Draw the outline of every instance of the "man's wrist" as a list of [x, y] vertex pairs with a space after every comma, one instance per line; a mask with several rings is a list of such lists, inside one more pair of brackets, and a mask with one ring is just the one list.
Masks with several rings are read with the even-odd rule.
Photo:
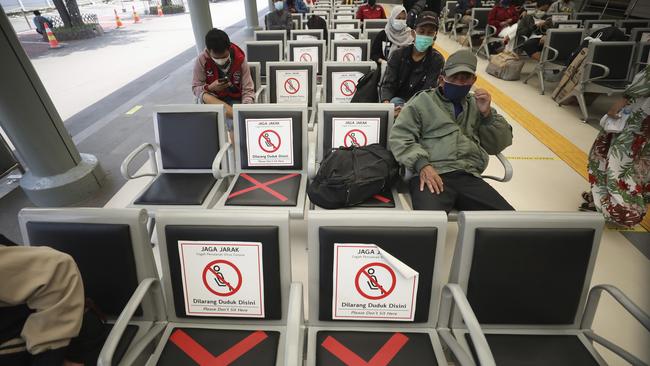
[[420, 158], [415, 162], [414, 167], [415, 171], [419, 173], [421, 170], [427, 166], [432, 166], [428, 159], [426, 158]]

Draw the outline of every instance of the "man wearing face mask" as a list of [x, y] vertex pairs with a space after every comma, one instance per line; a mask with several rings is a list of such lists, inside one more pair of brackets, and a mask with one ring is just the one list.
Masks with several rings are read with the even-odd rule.
[[254, 86], [249, 67], [246, 61], [244, 52], [236, 45], [231, 43], [228, 36], [224, 31], [213, 28], [206, 35], [205, 40], [206, 48], [198, 57], [195, 63], [193, 74], [192, 88], [199, 104], [223, 104], [225, 108], [227, 128], [232, 131], [232, 105], [236, 103], [250, 104], [255, 102]]
[[265, 20], [266, 30], [286, 30], [288, 33], [293, 27], [291, 13], [285, 9], [283, 0], [274, 0], [273, 4], [274, 6], [274, 11], [270, 12], [265, 16]]
[[481, 178], [481, 173], [486, 169], [490, 155], [499, 153], [512, 143], [512, 129], [505, 119], [492, 108], [490, 93], [478, 88], [473, 95], [468, 92], [476, 80], [477, 59], [469, 50], [461, 50], [451, 55], [445, 65], [437, 88], [419, 93], [406, 105], [393, 126], [389, 140], [390, 148], [398, 162], [418, 174], [409, 182], [413, 208], [417, 210], [443, 210], [447, 212], [453, 210], [513, 210], [512, 206], [496, 191]]
[[362, 21], [366, 19], [386, 19], [386, 15], [383, 7], [376, 4], [376, 0], [368, 0], [366, 4], [361, 5], [358, 9], [356, 14], [356, 18]]
[[429, 89], [437, 85], [439, 75], [445, 62], [443, 56], [432, 47], [437, 34], [438, 24], [438, 17], [433, 12], [422, 12], [417, 20], [416, 27], [412, 34], [415, 41], [412, 45], [398, 49], [391, 53], [382, 84], [380, 97], [382, 102], [395, 104], [395, 112], [398, 116], [403, 104], [419, 91]]

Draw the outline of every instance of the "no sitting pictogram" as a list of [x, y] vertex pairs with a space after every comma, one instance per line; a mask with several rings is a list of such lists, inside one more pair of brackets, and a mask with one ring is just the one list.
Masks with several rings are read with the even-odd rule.
[[292, 95], [297, 93], [300, 89], [301, 86], [299, 80], [295, 78], [288, 78], [284, 83], [284, 88], [286, 92]]
[[263, 151], [267, 153], [271, 153], [275, 152], [280, 148], [281, 144], [281, 137], [276, 131], [272, 130], [264, 130], [258, 138], [258, 143], [260, 147]]
[[232, 295], [238, 292], [242, 285], [242, 276], [240, 270], [230, 261], [220, 259], [211, 262], [207, 264], [203, 271], [202, 278], [205, 287], [212, 293], [218, 296], [227, 297]]
[[371, 300], [380, 300], [390, 295], [396, 287], [396, 276], [392, 268], [384, 263], [377, 262], [373, 262], [365, 265], [358, 271], [355, 277], [355, 287], [359, 294], [365, 298]]
[[341, 84], [340, 86], [340, 90], [343, 95], [347, 97], [353, 96], [356, 91], [356, 85], [354, 81], [350, 80], [344, 80]]
[[344, 143], [345, 147], [349, 147], [353, 146], [360, 147], [366, 146], [367, 142], [367, 137], [364, 132], [358, 129], [354, 129], [349, 131], [348, 131], [344, 137]]
[[354, 54], [352, 53], [346, 53], [345, 55], [344, 53], [342, 60], [347, 62], [351, 62], [356, 61], [356, 58]]
[[299, 61], [304, 62], [310, 62], [312, 61], [312, 57], [311, 54], [307, 53], [300, 54]]

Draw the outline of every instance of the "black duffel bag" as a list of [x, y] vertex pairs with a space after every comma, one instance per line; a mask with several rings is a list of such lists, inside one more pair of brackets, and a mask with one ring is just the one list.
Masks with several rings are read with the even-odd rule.
[[378, 144], [372, 144], [364, 147], [354, 147], [333, 149], [330, 153], [322, 162], [316, 176], [307, 191], [309, 198], [314, 204], [327, 209], [333, 209], [352, 206], [363, 203], [374, 195], [381, 193], [384, 189], [392, 186], [398, 176], [398, 165], [391, 152]]

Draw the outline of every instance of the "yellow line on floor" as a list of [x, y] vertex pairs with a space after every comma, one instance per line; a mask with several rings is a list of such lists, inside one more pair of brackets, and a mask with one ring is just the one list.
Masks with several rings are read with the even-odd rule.
[[[588, 180], [587, 164], [588, 160], [587, 154], [581, 150], [569, 140], [549, 126], [499, 89], [479, 75], [476, 83], [476, 87], [485, 89], [489, 92], [494, 102], [498, 105], [530, 133], [546, 146], [570, 167], [586, 180]], [[641, 224], [647, 231], [650, 231], [650, 214], [645, 217]], [[446, 59], [450, 54], [443, 49], [437, 46], [436, 48]]]
[[137, 105], [135, 106], [125, 113], [127, 115], [132, 115], [136, 113], [136, 112], [142, 108], [142, 105]]

